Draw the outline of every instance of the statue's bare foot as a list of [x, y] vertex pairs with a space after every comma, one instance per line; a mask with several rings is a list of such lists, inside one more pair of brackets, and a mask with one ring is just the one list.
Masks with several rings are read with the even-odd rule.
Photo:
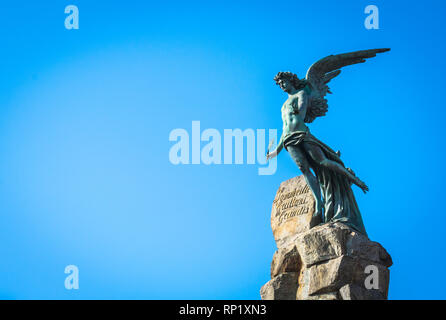
[[367, 193], [369, 190], [368, 186], [362, 181], [358, 179], [358, 183], [356, 183], [357, 186], [361, 188], [364, 193]]
[[318, 214], [314, 213], [310, 221], [310, 229], [322, 223], [322, 221], [321, 214]]
[[322, 206], [320, 205], [316, 205], [316, 211], [314, 212], [310, 221], [310, 229], [322, 223]]

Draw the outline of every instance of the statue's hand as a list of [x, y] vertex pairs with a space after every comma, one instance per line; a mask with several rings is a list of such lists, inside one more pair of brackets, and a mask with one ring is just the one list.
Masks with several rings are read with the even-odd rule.
[[266, 159], [269, 160], [277, 156], [277, 150], [272, 151], [274, 152], [268, 152], [266, 156]]

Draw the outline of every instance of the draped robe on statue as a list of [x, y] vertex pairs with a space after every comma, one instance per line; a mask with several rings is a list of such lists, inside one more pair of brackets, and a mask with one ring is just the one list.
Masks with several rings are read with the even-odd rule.
[[[301, 145], [303, 141], [314, 144], [320, 147], [328, 159], [336, 162], [345, 167], [338, 154], [325, 144], [312, 135], [309, 131], [295, 131], [287, 135], [284, 139], [284, 147], [288, 152], [288, 147], [293, 146], [301, 148], [315, 174], [320, 186], [324, 205], [324, 213], [323, 222], [341, 222], [350, 226], [362, 234], [367, 235], [358, 206], [353, 193], [350, 180], [347, 177], [325, 167], [323, 167], [314, 162]], [[294, 159], [296, 163], [299, 159]]]

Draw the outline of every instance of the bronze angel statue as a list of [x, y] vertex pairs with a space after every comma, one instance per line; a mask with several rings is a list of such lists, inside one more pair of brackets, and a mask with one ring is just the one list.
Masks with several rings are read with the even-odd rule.
[[284, 147], [301, 170], [308, 185], [315, 199], [316, 207], [310, 223], [310, 228], [322, 223], [340, 221], [366, 235], [364, 224], [352, 190], [350, 185], [355, 184], [365, 192], [369, 190], [367, 185], [355, 175], [351, 169], [346, 167], [340, 157], [340, 151], [336, 152], [311, 134], [306, 124], [312, 122], [318, 117], [324, 116], [328, 109], [326, 94], [331, 93], [327, 84], [341, 72], [340, 68], [351, 65], [365, 62], [367, 58], [375, 57], [379, 53], [385, 52], [391, 49], [373, 49], [328, 56], [314, 63], [308, 70], [305, 79], [299, 79], [296, 74], [289, 72], [279, 72], [274, 79], [281, 89], [289, 95], [282, 107], [283, 132], [276, 149], [267, 153], [267, 160], [276, 157]]

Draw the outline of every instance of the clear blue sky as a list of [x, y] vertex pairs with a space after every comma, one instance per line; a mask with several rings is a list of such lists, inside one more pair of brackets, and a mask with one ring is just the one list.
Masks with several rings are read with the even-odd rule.
[[[200, 120], [202, 128], [264, 128], [281, 128], [280, 108], [285, 96], [271, 79], [279, 71], [292, 70], [302, 77], [313, 62], [329, 54], [389, 46], [393, 50], [358, 66], [348, 67], [332, 83], [328, 115], [312, 123], [312, 133], [343, 154], [343, 159], [372, 189], [366, 196], [355, 190], [370, 239], [380, 242], [393, 255], [389, 299], [446, 299], [445, 253], [446, 211], [443, 203], [445, 143], [445, 105], [444, 100], [446, 52], [444, 19], [446, 10], [444, 1], [205, 1], [173, 1], [163, 4], [146, 1], [72, 1], [3, 1], [1, 5], [0, 38], [0, 299], [80, 299], [103, 298], [144, 299], [259, 299], [259, 289], [269, 278], [269, 267], [275, 247], [269, 223], [271, 205], [279, 183], [301, 173], [285, 152], [279, 156], [277, 174], [259, 177], [256, 165], [173, 166], [168, 160], [170, 131], [178, 127], [190, 130], [192, 120]], [[72, 263], [80, 267], [79, 291], [64, 289], [64, 267]], [[371, 3], [380, 8], [380, 30], [364, 29], [364, 8]], [[64, 29], [65, 5], [76, 4], [80, 11], [80, 30]]]

